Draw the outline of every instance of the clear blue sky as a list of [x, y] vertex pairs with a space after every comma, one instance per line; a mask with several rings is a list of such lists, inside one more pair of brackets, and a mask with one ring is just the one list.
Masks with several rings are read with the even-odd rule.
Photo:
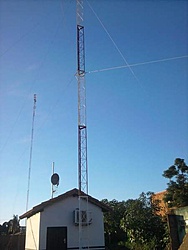
[[[86, 67], [87, 72], [126, 65], [125, 60], [133, 67], [127, 68], [114, 69], [86, 74], [87, 94], [88, 155], [89, 177], [89, 194], [98, 199], [109, 199], [126, 200], [130, 198], [137, 198], [142, 191], [150, 191], [157, 192], [165, 189], [167, 181], [162, 175], [163, 171], [173, 164], [175, 157], [184, 158], [188, 164], [188, 32], [188, 1], [156, 1], [90, 0], [84, 4]], [[56, 1], [32, 0], [26, 1], [0, 0], [0, 142], [0, 223], [10, 219], [13, 214], [21, 214], [25, 212], [29, 162], [29, 158], [33, 105], [33, 94], [37, 93], [37, 104], [35, 120], [29, 204], [29, 208], [51, 197], [51, 188], [50, 179], [52, 171], [51, 164], [55, 161], [55, 170], [60, 176], [60, 183], [57, 195], [78, 186], [77, 181], [77, 83], [74, 75], [76, 71], [76, 4], [74, 0]], [[139, 63], [151, 62], [147, 64]]]

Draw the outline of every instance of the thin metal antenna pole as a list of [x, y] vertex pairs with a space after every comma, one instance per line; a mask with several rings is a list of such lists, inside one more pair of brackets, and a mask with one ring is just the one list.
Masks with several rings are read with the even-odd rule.
[[28, 209], [29, 198], [30, 186], [31, 170], [32, 156], [33, 144], [34, 128], [35, 111], [36, 109], [36, 94], [34, 94], [34, 99], [33, 112], [32, 123], [31, 138], [30, 152], [29, 163], [28, 178], [27, 194], [26, 207], [26, 212]]
[[[53, 182], [51, 188], [52, 188], [51, 191], [51, 198], [53, 198], [54, 191], [53, 186]], [[52, 176], [54, 173], [54, 161], [52, 164]]]

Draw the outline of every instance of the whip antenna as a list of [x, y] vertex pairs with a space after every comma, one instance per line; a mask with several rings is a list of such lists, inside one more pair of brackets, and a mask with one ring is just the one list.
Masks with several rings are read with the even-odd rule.
[[36, 108], [36, 94], [34, 94], [34, 101], [33, 110], [32, 123], [31, 138], [30, 152], [29, 163], [28, 178], [27, 194], [26, 207], [26, 212], [28, 209], [29, 198], [30, 184], [31, 171], [32, 155], [33, 144], [34, 128], [35, 112]]

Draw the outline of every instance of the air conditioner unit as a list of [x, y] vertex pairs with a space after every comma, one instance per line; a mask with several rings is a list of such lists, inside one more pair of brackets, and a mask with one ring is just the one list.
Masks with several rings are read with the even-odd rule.
[[79, 225], [79, 219], [80, 217], [81, 224], [82, 226], [86, 226], [91, 224], [92, 222], [92, 215], [91, 211], [83, 211], [85, 210], [80, 211], [80, 216], [79, 213], [79, 209], [75, 209], [77, 210], [74, 210], [74, 223], [75, 225]]

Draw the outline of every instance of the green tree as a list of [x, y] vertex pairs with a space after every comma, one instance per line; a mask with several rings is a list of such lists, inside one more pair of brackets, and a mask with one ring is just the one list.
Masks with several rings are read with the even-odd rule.
[[0, 228], [0, 235], [7, 235], [8, 233], [8, 222], [4, 222]]
[[123, 248], [121, 245], [126, 242], [127, 239], [125, 231], [121, 228], [121, 220], [123, 217], [125, 210], [125, 201], [122, 201], [120, 202], [114, 199], [111, 201], [107, 201], [109, 200], [105, 199], [101, 201], [111, 208], [111, 212], [107, 213], [104, 214], [104, 221], [105, 237], [105, 241], [108, 248], [113, 250], [118, 249], [128, 249], [125, 247]]
[[178, 158], [176, 158], [174, 164], [162, 173], [164, 177], [169, 179], [169, 181], [167, 184], [167, 192], [164, 198], [164, 201], [167, 202], [169, 207], [178, 207], [187, 206], [188, 204], [188, 167], [185, 162], [184, 159]]
[[162, 220], [162, 218], [156, 214], [157, 210], [158, 210], [158, 206], [152, 202], [152, 192], [146, 193], [148, 194], [142, 193], [139, 198], [135, 200], [131, 199], [126, 202], [126, 208], [123, 217], [121, 221], [121, 225], [123, 229], [127, 234], [128, 238], [128, 245], [130, 249], [139, 250], [164, 249], [167, 242], [166, 235], [166, 222]]
[[13, 219], [12, 219], [7, 222], [5, 222], [1, 225], [0, 226], [0, 235], [3, 235], [14, 234], [18, 232], [20, 232], [20, 226], [19, 222], [18, 215], [13, 215]]
[[8, 225], [8, 233], [10, 234], [14, 234], [20, 231], [20, 226], [19, 222], [18, 215], [13, 215], [13, 219], [9, 220]]

